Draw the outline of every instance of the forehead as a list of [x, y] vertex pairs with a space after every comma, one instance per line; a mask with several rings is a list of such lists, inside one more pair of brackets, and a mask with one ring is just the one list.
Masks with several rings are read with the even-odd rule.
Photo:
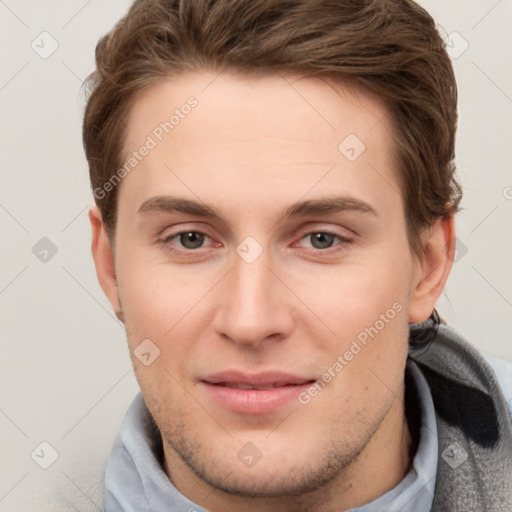
[[[186, 138], [189, 143], [231, 143], [262, 135], [286, 137], [304, 143], [314, 142], [316, 148], [320, 138], [331, 147], [346, 132], [355, 133], [364, 141], [375, 143], [380, 131], [372, 135], [373, 128], [385, 119], [387, 109], [377, 96], [351, 83], [335, 83], [331, 80], [280, 74], [253, 77], [236, 74], [202, 72], [184, 74], [158, 82], [138, 95], [130, 111], [127, 122], [127, 147], [134, 147], [161, 125], [171, 120], [173, 137], [165, 137], [170, 134], [164, 130], [164, 138]], [[191, 109], [185, 106], [191, 97], [198, 105]]]
[[202, 72], [188, 74], [164, 80], [144, 91], [133, 104], [127, 122], [128, 129], [125, 141], [125, 162], [144, 146], [150, 147], [129, 171], [121, 184], [119, 204], [126, 202], [136, 207], [153, 195], [171, 194], [233, 203], [238, 198], [247, 205], [254, 203], [294, 202], [309, 191], [313, 194], [329, 193], [336, 187], [336, 192], [365, 196], [367, 200], [396, 201], [398, 187], [392, 164], [390, 131], [385, 107], [377, 97], [353, 85], [342, 85], [315, 78], [304, 78], [294, 75], [276, 75], [253, 78], [230, 74]]

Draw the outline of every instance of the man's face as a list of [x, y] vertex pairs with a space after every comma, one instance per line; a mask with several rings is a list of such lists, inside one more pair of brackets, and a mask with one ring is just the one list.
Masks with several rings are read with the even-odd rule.
[[[249, 80], [225, 74], [196, 73], [165, 81], [147, 90], [134, 104], [128, 121], [127, 156], [146, 142], [149, 134], [157, 144], [120, 183], [115, 245], [115, 262], [119, 297], [134, 365], [143, 396], [162, 434], [171, 480], [187, 472], [224, 491], [266, 496], [308, 491], [357, 466], [371, 448], [388, 442], [403, 413], [403, 373], [407, 351], [408, 313], [411, 290], [419, 272], [408, 243], [400, 187], [392, 159], [390, 130], [385, 108], [369, 94], [347, 87], [333, 87], [318, 79], [271, 77]], [[159, 142], [154, 130], [193, 95], [198, 103]]]

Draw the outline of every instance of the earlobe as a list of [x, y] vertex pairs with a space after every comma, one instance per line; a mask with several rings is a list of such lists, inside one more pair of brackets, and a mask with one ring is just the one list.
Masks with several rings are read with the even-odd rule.
[[441, 294], [449, 275], [453, 262], [455, 251], [455, 235], [454, 216], [444, 219], [439, 219], [425, 234], [423, 243], [424, 251], [422, 255], [418, 257], [416, 278], [413, 286], [409, 312], [409, 322], [414, 323], [424, 321], [430, 316], [436, 305], [438, 299]]
[[92, 233], [92, 238], [91, 249], [94, 262], [99, 283], [103, 291], [111, 304], [118, 319], [123, 321], [119, 298], [113, 251], [105, 229], [100, 210], [97, 206], [93, 206], [89, 211], [89, 216]]

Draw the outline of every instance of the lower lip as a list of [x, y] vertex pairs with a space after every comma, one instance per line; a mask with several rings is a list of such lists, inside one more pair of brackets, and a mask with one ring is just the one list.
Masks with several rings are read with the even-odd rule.
[[235, 412], [250, 414], [265, 414], [276, 410], [292, 400], [297, 398], [300, 393], [306, 391], [314, 382], [310, 382], [300, 385], [291, 385], [260, 390], [253, 389], [247, 390], [212, 384], [203, 381], [199, 383], [213, 399], [222, 406]]

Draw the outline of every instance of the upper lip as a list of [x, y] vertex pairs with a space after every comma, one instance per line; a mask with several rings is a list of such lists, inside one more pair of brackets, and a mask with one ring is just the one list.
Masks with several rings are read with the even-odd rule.
[[275, 387], [289, 385], [298, 385], [307, 383], [316, 379], [306, 378], [291, 374], [275, 371], [269, 371], [251, 374], [247, 372], [235, 370], [225, 371], [209, 375], [200, 380], [212, 384], [239, 384], [249, 386], [273, 386]]

